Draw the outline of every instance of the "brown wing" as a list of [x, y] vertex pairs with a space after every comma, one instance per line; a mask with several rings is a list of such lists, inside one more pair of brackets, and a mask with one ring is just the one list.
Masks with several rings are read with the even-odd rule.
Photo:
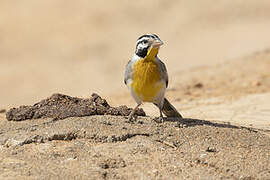
[[158, 57], [157, 60], [158, 65], [159, 63], [161, 74], [161, 78], [165, 80], [166, 84], [166, 87], [168, 87], [168, 75], [167, 71], [166, 66]]

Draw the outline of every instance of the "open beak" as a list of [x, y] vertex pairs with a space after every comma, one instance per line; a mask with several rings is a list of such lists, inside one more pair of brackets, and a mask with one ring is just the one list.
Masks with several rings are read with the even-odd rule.
[[152, 45], [150, 45], [154, 48], [159, 48], [162, 44], [163, 46], [163, 42], [162, 41], [157, 39], [153, 39]]

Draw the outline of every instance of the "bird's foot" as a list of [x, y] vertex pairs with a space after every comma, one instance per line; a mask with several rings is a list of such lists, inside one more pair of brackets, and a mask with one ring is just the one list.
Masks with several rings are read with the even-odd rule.
[[132, 123], [136, 122], [137, 118], [137, 115], [133, 114], [135, 115], [129, 115], [128, 118], [128, 122]]
[[157, 117], [153, 119], [156, 123], [164, 123], [164, 117]]

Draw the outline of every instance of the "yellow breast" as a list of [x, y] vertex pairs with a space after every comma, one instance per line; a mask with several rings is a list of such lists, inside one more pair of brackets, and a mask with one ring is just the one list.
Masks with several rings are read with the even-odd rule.
[[142, 101], [148, 102], [152, 102], [159, 92], [164, 85], [165, 84], [160, 82], [160, 77], [158, 64], [153, 60], [149, 59], [145, 58], [147, 59], [142, 59], [136, 62], [133, 69], [133, 81], [131, 85], [133, 89], [137, 96], [141, 98]]

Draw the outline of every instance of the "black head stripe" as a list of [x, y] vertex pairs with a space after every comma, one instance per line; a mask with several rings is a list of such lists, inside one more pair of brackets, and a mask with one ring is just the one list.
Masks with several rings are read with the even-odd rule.
[[153, 36], [149, 34], [147, 34], [140, 36], [137, 40], [137, 41], [141, 39], [147, 37], [145, 38], [149, 38], [153, 37]]
[[138, 44], [142, 43], [142, 42], [151, 38], [155, 39], [159, 37], [158, 36], [154, 34], [147, 34], [140, 36], [137, 40], [136, 49], [138, 45]]
[[158, 39], [160, 38], [155, 34], [152, 34], [152, 36], [153, 36]]
[[137, 41], [137, 45], [143, 42], [144, 41], [148, 41], [146, 39], [142, 39]]

